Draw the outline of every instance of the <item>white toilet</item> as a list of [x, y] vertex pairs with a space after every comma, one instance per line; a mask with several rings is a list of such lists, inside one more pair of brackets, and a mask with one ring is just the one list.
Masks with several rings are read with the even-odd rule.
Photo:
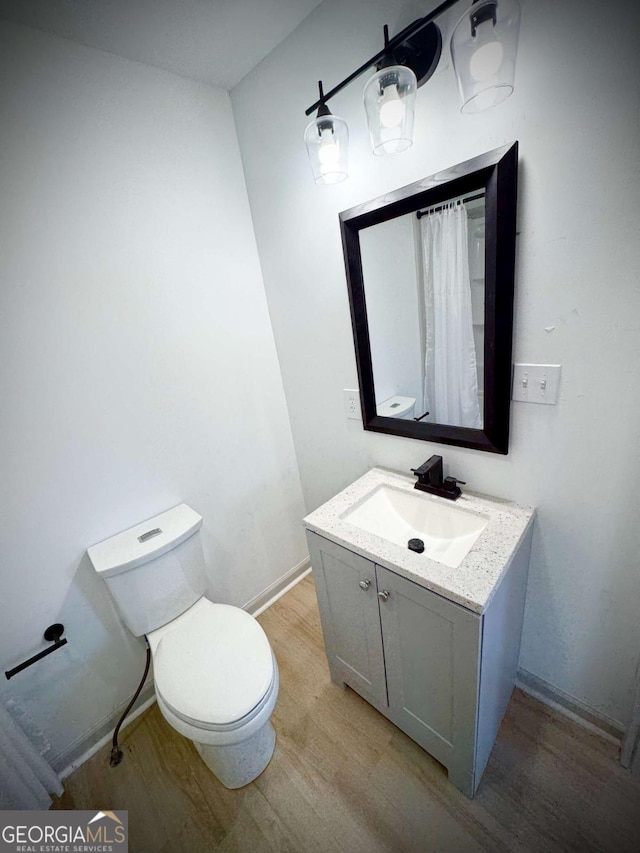
[[238, 607], [213, 603], [204, 597], [205, 585], [204, 559], [200, 538], [201, 516], [183, 504], [87, 549], [94, 568], [105, 581], [125, 624], [135, 636], [146, 635], [152, 652], [157, 702], [164, 717], [178, 732], [191, 739], [208, 767], [227, 788], [239, 788], [255, 779], [268, 765], [275, 747], [275, 734], [270, 718], [277, 699], [279, 684], [277, 664], [264, 630], [253, 617]]
[[377, 416], [390, 417], [409, 420], [414, 418], [416, 398], [407, 396], [395, 395], [377, 404], [376, 409]]

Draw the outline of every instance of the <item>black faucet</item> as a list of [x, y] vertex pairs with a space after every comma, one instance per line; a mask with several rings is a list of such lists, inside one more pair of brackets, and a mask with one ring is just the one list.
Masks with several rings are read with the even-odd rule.
[[437, 455], [433, 455], [429, 459], [416, 469], [411, 469], [418, 479], [414, 487], [419, 490], [440, 496], [448, 499], [455, 500], [462, 494], [461, 490], [458, 486], [459, 482], [464, 485], [465, 481], [458, 480], [454, 477], [447, 477], [443, 479], [443, 460], [441, 456]]

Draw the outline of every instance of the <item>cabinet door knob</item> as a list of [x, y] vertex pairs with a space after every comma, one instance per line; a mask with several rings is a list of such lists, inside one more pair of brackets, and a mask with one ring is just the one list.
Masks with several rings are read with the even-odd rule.
[[383, 591], [378, 592], [378, 597], [381, 601], [386, 602], [390, 596], [390, 592], [386, 590], [381, 590]]
[[365, 591], [368, 589], [372, 582], [368, 579], [365, 580], [361, 580], [359, 583], [360, 588]]

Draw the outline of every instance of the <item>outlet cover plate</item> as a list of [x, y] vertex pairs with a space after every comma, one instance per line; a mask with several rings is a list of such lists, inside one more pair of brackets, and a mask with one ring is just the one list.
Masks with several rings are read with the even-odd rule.
[[358, 389], [343, 389], [343, 398], [345, 414], [348, 419], [361, 419], [361, 413], [359, 393]]

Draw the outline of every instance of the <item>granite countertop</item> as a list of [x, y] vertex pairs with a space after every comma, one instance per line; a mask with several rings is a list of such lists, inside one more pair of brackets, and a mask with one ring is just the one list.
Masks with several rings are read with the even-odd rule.
[[306, 528], [434, 592], [479, 614], [484, 612], [535, 516], [535, 508], [466, 491], [452, 506], [482, 515], [488, 521], [486, 526], [469, 552], [456, 569], [450, 567], [359, 528], [342, 520], [342, 516], [353, 508], [380, 485], [387, 485], [400, 490], [404, 490], [429, 502], [434, 501], [451, 506], [451, 501], [414, 490], [415, 479], [387, 469], [375, 467], [306, 517], [303, 522]]

